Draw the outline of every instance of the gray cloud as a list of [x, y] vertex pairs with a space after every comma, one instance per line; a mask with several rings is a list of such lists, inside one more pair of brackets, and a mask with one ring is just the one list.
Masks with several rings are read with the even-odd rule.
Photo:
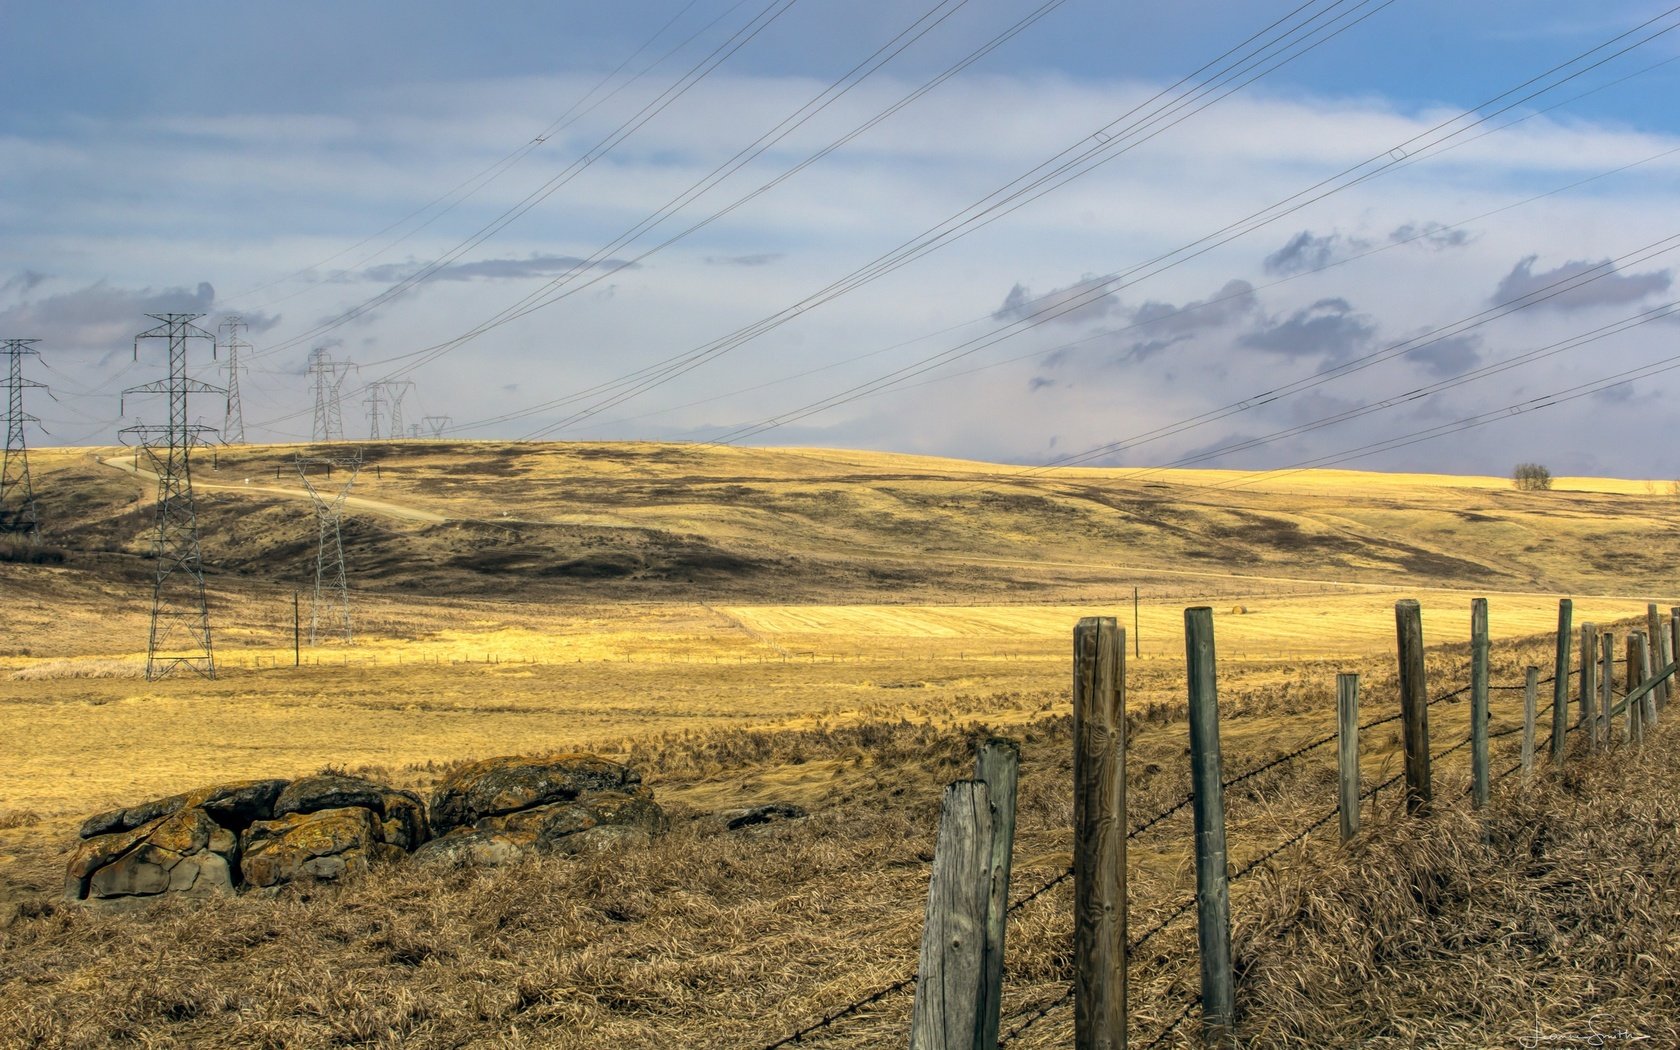
[[1537, 255], [1529, 255], [1518, 262], [1499, 283], [1490, 301], [1501, 303], [1543, 292], [1549, 286], [1596, 271], [1603, 276], [1535, 303], [1539, 307], [1565, 311], [1636, 302], [1650, 295], [1667, 291], [1674, 281], [1669, 270], [1630, 274], [1616, 270], [1608, 259], [1595, 263], [1582, 260], [1571, 260], [1550, 271], [1534, 272]]
[[1449, 229], [1440, 223], [1428, 222], [1422, 224], [1408, 223], [1399, 227], [1389, 235], [1390, 244], [1415, 243], [1438, 251], [1466, 245], [1470, 240], [1469, 232], [1460, 228]]
[[1480, 348], [1481, 339], [1477, 334], [1451, 336], [1431, 342], [1408, 353], [1406, 357], [1423, 365], [1426, 371], [1438, 378], [1457, 374], [1474, 368], [1481, 360]]
[[47, 279], [47, 275], [30, 270], [24, 270], [0, 285], [0, 295], [7, 295], [17, 293], [25, 295]]
[[[1296, 234], [1282, 247], [1265, 257], [1263, 267], [1267, 273], [1277, 276], [1291, 276], [1327, 267], [1338, 261], [1366, 252], [1379, 246], [1380, 242], [1336, 232], [1320, 235], [1305, 230]], [[1449, 229], [1439, 222], [1406, 223], [1392, 231], [1385, 240], [1390, 245], [1412, 244], [1437, 251], [1463, 246], [1471, 241], [1469, 232], [1462, 229]]]
[[1339, 298], [1326, 298], [1295, 312], [1283, 321], [1268, 320], [1258, 330], [1242, 336], [1241, 345], [1289, 357], [1322, 357], [1329, 360], [1343, 359], [1368, 345], [1377, 328], [1368, 318], [1354, 312], [1347, 300]]
[[1265, 257], [1263, 267], [1268, 274], [1279, 275], [1291, 275], [1321, 268], [1330, 264], [1339, 254], [1338, 246], [1344, 241], [1338, 233], [1316, 236], [1309, 231], [1300, 231], [1281, 248]]
[[1024, 284], [1015, 283], [1000, 308], [991, 315], [993, 320], [1000, 322], [1012, 322], [1026, 319], [1047, 311], [1061, 311], [1046, 320], [1064, 324], [1076, 324], [1108, 316], [1119, 310], [1119, 297], [1113, 292], [1097, 292], [1106, 283], [1098, 278], [1087, 278], [1072, 285], [1040, 295], [1034, 295]]
[[[428, 273], [426, 280], [468, 281], [482, 279], [500, 280], [549, 276], [577, 269], [608, 269], [635, 268], [638, 264], [631, 261], [611, 258], [591, 263], [579, 257], [533, 254], [528, 257], [488, 259], [448, 264]], [[428, 264], [411, 260], [401, 263], [382, 264], [365, 269], [342, 279], [390, 283], [410, 279], [426, 271]]]
[[1134, 341], [1122, 352], [1125, 359], [1141, 360], [1204, 332], [1244, 320], [1259, 313], [1259, 304], [1252, 285], [1244, 280], [1234, 279], [1227, 282], [1215, 295], [1178, 306], [1155, 300], [1146, 301], [1132, 313], [1130, 330], [1147, 329], [1148, 338]]
[[[216, 297], [214, 287], [202, 282], [196, 288], [136, 289], [117, 288], [102, 282], [86, 287], [27, 300], [0, 311], [0, 333], [41, 340], [38, 349], [49, 358], [61, 353], [99, 353], [111, 357], [119, 351], [131, 354], [135, 335], [157, 324], [146, 315], [156, 313], [209, 313]], [[41, 284], [37, 279], [29, 287]]]
[[785, 253], [757, 253], [734, 256], [706, 256], [704, 262], [710, 265], [725, 265], [755, 267], [769, 265], [785, 257]]
[[1029, 392], [1036, 392], [1047, 387], [1051, 387], [1057, 385], [1055, 380], [1040, 376], [1035, 376], [1029, 380], [1028, 386]]

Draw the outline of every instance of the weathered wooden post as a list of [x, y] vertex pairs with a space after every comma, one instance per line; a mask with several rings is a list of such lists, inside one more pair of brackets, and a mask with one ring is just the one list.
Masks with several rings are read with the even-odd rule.
[[1636, 630], [1629, 633], [1625, 649], [1626, 663], [1624, 679], [1624, 692], [1629, 699], [1625, 699], [1627, 719], [1627, 738], [1635, 745], [1642, 744], [1644, 725], [1644, 702], [1631, 699], [1633, 692], [1643, 681], [1640, 675], [1640, 653], [1643, 649], [1644, 633]]
[[1598, 691], [1596, 655], [1598, 651], [1597, 626], [1591, 622], [1581, 625], [1581, 651], [1580, 714], [1590, 750], [1597, 750], [1600, 745], [1599, 720], [1597, 714], [1597, 695]]
[[1489, 711], [1489, 632], [1487, 600], [1478, 597], [1471, 602], [1471, 708], [1472, 806], [1478, 809], [1485, 807], [1490, 800], [1491, 784], [1488, 729]]
[[984, 743], [977, 754], [975, 779], [987, 784], [992, 818], [990, 865], [991, 882], [986, 918], [981, 1004], [981, 1037], [976, 1050], [995, 1050], [999, 1029], [1004, 956], [1015, 822], [1020, 746], [1013, 740], [991, 739]]
[[1428, 723], [1428, 700], [1420, 606], [1416, 600], [1406, 599], [1396, 603], [1396, 617], [1406, 781], [1406, 808], [1409, 815], [1426, 815], [1432, 801], [1432, 788]]
[[[1643, 685], [1653, 680], [1654, 673], [1648, 636], [1635, 632], [1638, 636], [1635, 645], [1636, 652], [1629, 657], [1637, 659], [1639, 678], [1639, 684]], [[1656, 727], [1658, 720], [1655, 697], [1661, 683], [1649, 690], [1644, 695], [1641, 706], [1642, 724], [1645, 729], [1649, 730]]]
[[[1671, 636], [1669, 630], [1663, 629], [1656, 635], [1658, 651], [1655, 655], [1656, 671], [1660, 671], [1674, 663], [1674, 653]], [[1676, 688], [1672, 679], [1666, 679], [1663, 684], [1667, 692], [1659, 695], [1657, 704], [1659, 715], [1665, 706], [1668, 696], [1672, 694]]]
[[1525, 780], [1531, 776], [1534, 763], [1535, 737], [1535, 727], [1537, 707], [1539, 668], [1530, 665], [1526, 670], [1524, 701], [1524, 722], [1521, 749], [1521, 771]]
[[1603, 631], [1600, 636], [1601, 658], [1600, 693], [1604, 724], [1601, 738], [1608, 748], [1614, 732], [1613, 684], [1614, 680], [1614, 632]]
[[1082, 618], [1074, 631], [1075, 849], [1075, 1045], [1078, 1050], [1125, 1050], [1127, 1039], [1126, 931], [1127, 927], [1124, 684], [1124, 636], [1113, 617]]
[[1356, 673], [1340, 673], [1337, 677], [1338, 715], [1338, 737], [1339, 807], [1341, 840], [1344, 844], [1358, 833], [1360, 814], [1360, 776], [1358, 742], [1358, 705], [1360, 676]]
[[981, 995], [986, 919], [991, 886], [992, 812], [987, 784], [972, 780], [954, 782], [945, 788], [929, 891], [909, 1039], [911, 1050], [975, 1050], [981, 1031]]
[[[1647, 607], [1647, 633], [1649, 653], [1653, 661], [1660, 665], [1667, 665], [1661, 660], [1662, 640], [1666, 633], [1657, 603], [1649, 603]], [[1657, 685], [1652, 694], [1652, 702], [1648, 710], [1651, 715], [1650, 724], [1656, 725], [1659, 711], [1666, 707], [1669, 694], [1669, 684], [1665, 679]]]
[[1553, 734], [1551, 744], [1551, 757], [1554, 762], [1562, 764], [1565, 751], [1567, 728], [1567, 702], [1569, 689], [1572, 610], [1572, 599], [1560, 599], [1553, 686]]
[[1212, 608], [1198, 607], [1185, 610], [1185, 630], [1192, 769], [1193, 810], [1196, 862], [1198, 931], [1202, 985], [1201, 1002], [1204, 1045], [1221, 1049], [1235, 1047], [1234, 1016], [1234, 977], [1230, 938], [1229, 896]]

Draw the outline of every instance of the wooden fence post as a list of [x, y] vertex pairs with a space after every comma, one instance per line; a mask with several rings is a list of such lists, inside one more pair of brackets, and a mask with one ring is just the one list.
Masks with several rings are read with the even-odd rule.
[[[1667, 634], [1669, 641], [1669, 649], [1670, 663], [1675, 659], [1680, 659], [1680, 607], [1671, 608], [1669, 630]], [[1673, 688], [1680, 696], [1680, 679]]]
[[1127, 925], [1123, 662], [1124, 638], [1113, 617], [1082, 618], [1074, 630], [1074, 652], [1075, 992], [1075, 1045], [1078, 1050], [1124, 1050], [1127, 1040], [1126, 929]]
[[[1624, 692], [1630, 696], [1643, 681], [1640, 675], [1640, 652], [1643, 648], [1644, 632], [1630, 630], [1625, 649], [1626, 662], [1624, 680]], [[1642, 743], [1644, 726], [1644, 703], [1627, 701], [1627, 738], [1635, 745]]]
[[1535, 727], [1537, 711], [1538, 683], [1539, 673], [1538, 667], [1530, 666], [1526, 669], [1524, 703], [1524, 722], [1521, 749], [1521, 771], [1525, 780], [1531, 776], [1534, 763]]
[[976, 1050], [995, 1050], [999, 1031], [1002, 982], [1016, 809], [1020, 746], [1013, 740], [989, 739], [981, 746], [976, 758], [976, 779], [987, 785], [992, 818], [992, 835], [990, 857], [990, 890], [986, 918], [981, 997], [981, 1036]]
[[1205, 606], [1185, 610], [1186, 655], [1191, 747], [1194, 831], [1196, 857], [1198, 930], [1202, 984], [1201, 1003], [1204, 1045], [1221, 1049], [1235, 1046], [1234, 1019], [1234, 979], [1230, 937], [1229, 896], [1212, 609]]
[[[1657, 636], [1657, 652], [1654, 657], [1657, 671], [1667, 667], [1674, 662], [1674, 651], [1672, 647], [1671, 633], [1667, 630], [1660, 630]], [[1675, 687], [1672, 680], [1666, 680], [1663, 684], [1667, 692], [1659, 695], [1657, 706], [1659, 713], [1665, 708], [1667, 697], [1674, 693]]]
[[1567, 702], [1569, 690], [1572, 613], [1572, 599], [1565, 598], [1559, 601], [1559, 609], [1553, 687], [1553, 732], [1551, 744], [1551, 759], [1560, 765], [1564, 758], [1567, 730]]
[[1406, 781], [1406, 807], [1408, 814], [1422, 815], [1427, 813], [1432, 801], [1427, 687], [1420, 607], [1416, 600], [1406, 599], [1396, 603], [1396, 617]]
[[1491, 784], [1488, 731], [1489, 709], [1489, 636], [1487, 599], [1472, 599], [1471, 620], [1471, 708], [1472, 808], [1484, 808], [1490, 800]]
[[1580, 641], [1581, 651], [1580, 714], [1590, 750], [1598, 750], [1600, 743], [1599, 720], [1597, 714], [1597, 664], [1596, 655], [1598, 651], [1597, 628], [1594, 623], [1582, 623]]
[[1339, 806], [1341, 841], [1345, 843], [1358, 833], [1360, 813], [1360, 773], [1358, 751], [1358, 705], [1360, 676], [1356, 673], [1340, 673], [1337, 677], [1338, 715], [1338, 736]]
[[[1647, 636], [1640, 634], [1635, 644], [1640, 684], [1650, 683], [1655, 676], [1651, 657], [1650, 640]], [[1658, 718], [1655, 698], [1663, 683], [1659, 683], [1646, 693], [1642, 702], [1642, 725], [1647, 730], [1655, 728], [1658, 723]]]
[[1606, 747], [1610, 744], [1614, 731], [1613, 685], [1614, 679], [1614, 632], [1603, 631], [1600, 636], [1601, 662], [1600, 686], [1601, 706], [1604, 719], [1602, 738]]
[[[1650, 658], [1659, 665], [1665, 665], [1661, 659], [1662, 641], [1665, 632], [1657, 603], [1649, 603], [1647, 607], [1647, 635]], [[1669, 686], [1666, 680], [1657, 685], [1652, 695], [1652, 702], [1648, 710], [1651, 715], [1650, 724], [1654, 726], [1657, 722], [1658, 714], [1667, 704], [1669, 693]], [[1647, 673], [1653, 669], [1648, 667]]]
[[945, 787], [927, 906], [909, 1040], [911, 1050], [975, 1050], [981, 1028], [980, 1000], [987, 910], [991, 884], [992, 817], [987, 785], [978, 781], [958, 781]]

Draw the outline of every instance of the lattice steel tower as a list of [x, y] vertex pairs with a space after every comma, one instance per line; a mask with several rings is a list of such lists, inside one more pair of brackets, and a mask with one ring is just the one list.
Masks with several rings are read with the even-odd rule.
[[167, 426], [139, 425], [126, 428], [121, 433], [138, 437], [158, 480], [158, 494], [154, 589], [146, 672], [147, 680], [160, 680], [183, 666], [212, 679], [216, 676], [190, 470], [190, 450], [215, 428], [189, 423], [188, 400], [189, 393], [226, 393], [220, 389], [187, 376], [188, 339], [201, 338], [211, 341], [214, 355], [215, 336], [192, 323], [203, 314], [149, 314], [161, 324], [135, 336], [134, 359], [138, 360], [141, 339], [168, 339], [170, 368], [169, 379], [124, 391], [124, 398], [139, 393], [168, 395], [170, 420]]
[[402, 439], [405, 435], [403, 403], [406, 396], [414, 391], [416, 385], [410, 380], [397, 380], [383, 382], [389, 409], [387, 434], [391, 439]]
[[[352, 622], [348, 599], [347, 574], [341, 534], [341, 520], [343, 507], [359, 471], [361, 458], [357, 455], [336, 459], [296, 457], [295, 464], [302, 480], [313, 500], [318, 530], [318, 546], [310, 615], [310, 645], [316, 645], [321, 634], [324, 620], [337, 621], [333, 629], [347, 645], [353, 643]], [[344, 480], [337, 483], [329, 496], [324, 496], [308, 473], [311, 466], [326, 466], [329, 479], [335, 466], [345, 472]]]
[[252, 349], [250, 344], [239, 339], [239, 333], [247, 327], [240, 316], [227, 316], [221, 323], [218, 330], [221, 348], [225, 354], [224, 360], [227, 371], [227, 387], [226, 408], [221, 436], [225, 444], [242, 444], [246, 441], [239, 388], [239, 351]]
[[24, 428], [26, 423], [39, 422], [37, 418], [23, 411], [23, 390], [27, 388], [44, 388], [43, 384], [23, 379], [22, 360], [25, 356], [39, 356], [32, 346], [38, 339], [7, 339], [0, 347], [0, 354], [5, 355], [8, 392], [6, 442], [3, 459], [0, 463], [0, 533], [31, 536], [38, 532], [39, 519], [28, 463]]
[[452, 421], [452, 417], [445, 415], [440, 416], [423, 416], [424, 426], [431, 431], [433, 437], [441, 439], [446, 429]]
[[381, 439], [381, 408], [386, 404], [385, 389], [383, 384], [375, 382], [368, 387], [369, 397], [362, 403], [368, 407], [368, 414], [370, 422], [370, 440], [377, 441]]
[[311, 439], [315, 442], [343, 441], [344, 437], [341, 408], [342, 384], [352, 365], [347, 362], [339, 363], [332, 360], [326, 349], [317, 347], [310, 352], [307, 373], [314, 379], [314, 420]]

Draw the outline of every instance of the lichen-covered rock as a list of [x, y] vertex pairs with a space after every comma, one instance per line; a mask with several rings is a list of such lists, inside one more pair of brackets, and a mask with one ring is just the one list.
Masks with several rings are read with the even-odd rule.
[[67, 871], [66, 896], [76, 900], [104, 900], [155, 895], [167, 892], [196, 896], [233, 892], [239, 845], [236, 834], [216, 822], [204, 809], [193, 807], [178, 810], [136, 828], [88, 838], [74, 854]]
[[431, 839], [431, 831], [424, 803], [416, 793], [402, 790], [387, 790], [382, 799], [382, 837], [385, 842], [411, 852]]
[[319, 774], [300, 778], [289, 783], [275, 801], [272, 817], [276, 818], [293, 813], [311, 813], [329, 809], [360, 807], [372, 810], [383, 816], [385, 795], [389, 789], [363, 778], [334, 774]]
[[406, 855], [402, 849], [383, 841], [381, 825], [374, 811], [361, 807], [346, 807], [306, 813], [290, 813], [269, 821], [257, 821], [242, 835], [242, 871], [249, 886], [267, 888], [303, 879], [333, 880]]
[[603, 791], [633, 791], [640, 783], [640, 774], [630, 767], [591, 755], [577, 754], [549, 758], [507, 757], [484, 760], [460, 768], [444, 779], [433, 793], [430, 815], [432, 833], [438, 835], [474, 824], [481, 819], [558, 802], [570, 802], [587, 793]]
[[[447, 780], [434, 797], [434, 831], [438, 826], [439, 800], [445, 802], [444, 819], [453, 819], [448, 806], [458, 803], [465, 809], [476, 800], [489, 810], [521, 798], [554, 799], [519, 808], [479, 815], [470, 827], [455, 827], [415, 851], [414, 860], [426, 865], [504, 865], [535, 854], [594, 852], [645, 844], [668, 828], [667, 818], [633, 769], [590, 756], [570, 756], [561, 760], [495, 760], [469, 767]], [[468, 773], [492, 781], [484, 786], [462, 775]]]
[[132, 830], [187, 808], [201, 808], [220, 823], [239, 829], [256, 820], [271, 818], [276, 801], [288, 784], [284, 779], [261, 779], [218, 784], [120, 809], [108, 811], [89, 818], [81, 826], [80, 835], [83, 839]]

